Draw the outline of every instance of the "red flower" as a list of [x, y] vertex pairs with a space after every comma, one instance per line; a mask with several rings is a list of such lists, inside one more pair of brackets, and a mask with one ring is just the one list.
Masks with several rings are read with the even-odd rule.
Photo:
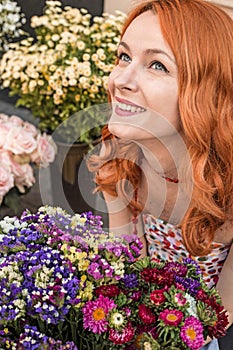
[[216, 303], [213, 307], [213, 308], [215, 311], [217, 316], [217, 320], [215, 325], [213, 326], [209, 326], [208, 329], [210, 337], [213, 337], [218, 338], [224, 336], [226, 333], [226, 327], [227, 327], [229, 323], [228, 318], [226, 311], [223, 306]]
[[165, 269], [160, 269], [157, 274], [157, 278], [156, 283], [160, 285], [167, 286], [171, 286], [174, 282], [174, 274], [172, 272], [164, 270]]
[[120, 294], [120, 289], [115, 285], [102, 285], [104, 286], [100, 286], [95, 289], [95, 295], [98, 296], [102, 295], [106, 297], [112, 298]]
[[164, 295], [164, 289], [157, 289], [159, 290], [155, 290], [150, 294], [150, 298], [151, 300], [155, 305], [159, 305], [163, 303], [166, 299]]
[[143, 304], [140, 304], [138, 308], [138, 314], [141, 320], [146, 324], [151, 324], [155, 322], [156, 321], [156, 317], [154, 313], [152, 312], [150, 308]]
[[147, 282], [148, 283], [156, 283], [157, 279], [157, 277], [158, 269], [156, 268], [144, 268], [141, 272], [141, 278]]
[[124, 344], [130, 341], [134, 336], [134, 329], [129, 321], [127, 325], [123, 330], [120, 330], [110, 329], [109, 334], [109, 339], [115, 344], [120, 344], [118, 345]]
[[174, 283], [174, 276], [172, 272], [167, 271], [162, 268], [161, 269], [157, 268], [145, 268], [141, 273], [141, 278], [148, 283], [154, 283], [165, 286], [169, 286]]
[[207, 302], [209, 298], [206, 293], [203, 289], [200, 289], [196, 294], [196, 298], [199, 300], [203, 301], [205, 303]]

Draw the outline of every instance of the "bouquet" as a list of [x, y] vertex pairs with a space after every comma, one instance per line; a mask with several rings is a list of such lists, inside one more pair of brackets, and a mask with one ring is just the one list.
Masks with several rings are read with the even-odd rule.
[[[33, 115], [39, 119], [39, 126], [42, 131], [53, 132], [62, 122], [65, 127], [68, 118], [77, 112], [97, 104], [107, 103], [107, 83], [109, 74], [113, 69], [116, 57], [116, 52], [120, 37], [120, 31], [126, 15], [118, 10], [115, 15], [105, 14], [91, 18], [91, 14], [85, 9], [72, 8], [67, 6], [63, 8], [61, 1], [47, 0], [43, 15], [31, 17], [31, 26], [35, 32], [35, 37], [29, 37], [13, 44], [0, 62], [0, 68], [1, 84], [3, 88], [9, 88], [11, 95], [18, 95], [17, 106], [24, 106], [31, 109]], [[80, 114], [80, 118], [75, 120], [72, 124], [63, 129], [60, 136], [61, 141], [70, 143], [71, 134], [75, 128], [77, 134], [81, 136], [79, 142], [89, 143], [99, 137], [101, 132], [101, 125], [106, 123], [105, 117], [98, 113], [92, 114], [89, 110], [84, 114]]]
[[46, 167], [54, 160], [56, 152], [56, 146], [51, 137], [44, 133], [43, 134], [32, 124], [23, 120], [19, 117], [14, 115], [10, 116], [4, 114], [0, 114], [0, 198], [0, 205], [3, 203], [8, 206], [13, 208], [17, 213], [17, 199], [19, 195], [24, 193], [35, 183], [35, 179], [32, 165]]
[[202, 279], [198, 265], [190, 258], [178, 263], [164, 263], [150, 260], [149, 258], [139, 259], [142, 244], [136, 235], [117, 237], [103, 230], [101, 218], [89, 212], [71, 216], [60, 208], [41, 207], [35, 215], [26, 210], [19, 219], [6, 217], [0, 224], [0, 349], [65, 349], [82, 350], [145, 349], [196, 350], [202, 347], [207, 336], [218, 337], [224, 334], [227, 323], [227, 318], [218, 293], [214, 288], [208, 289]]
[[22, 25], [26, 22], [25, 15], [21, 13], [21, 9], [18, 5], [16, 1], [8, 0], [0, 0], [0, 14], [1, 12], [0, 21], [0, 58], [3, 53], [7, 51], [9, 47], [9, 43], [18, 38], [25, 33], [22, 29]]

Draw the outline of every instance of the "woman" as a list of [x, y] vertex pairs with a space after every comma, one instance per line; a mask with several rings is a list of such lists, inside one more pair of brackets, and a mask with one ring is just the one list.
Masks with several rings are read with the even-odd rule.
[[[233, 23], [229, 16], [212, 4], [201, 0], [155, 0], [142, 2], [130, 13], [123, 29], [116, 66], [109, 78], [109, 94], [112, 105], [112, 112], [108, 125], [103, 130], [103, 144], [100, 156], [92, 156], [89, 164], [90, 170], [96, 172], [96, 181], [99, 190], [103, 191], [108, 207], [110, 228], [118, 234], [135, 229], [141, 237], [146, 236], [144, 254], [159, 258], [174, 261], [181, 256], [190, 256], [197, 260], [203, 271], [206, 282], [210, 285], [216, 284], [229, 315], [229, 324], [233, 319], [233, 212], [232, 208], [233, 200], [233, 88]], [[209, 349], [218, 349], [217, 341], [213, 341], [207, 345]]]

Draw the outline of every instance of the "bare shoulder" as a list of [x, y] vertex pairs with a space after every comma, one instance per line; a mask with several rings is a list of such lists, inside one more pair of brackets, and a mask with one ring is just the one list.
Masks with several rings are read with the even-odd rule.
[[217, 229], [215, 233], [215, 238], [213, 239], [217, 242], [219, 242], [225, 244], [231, 244], [233, 241], [233, 221], [231, 220], [227, 220], [224, 224]]

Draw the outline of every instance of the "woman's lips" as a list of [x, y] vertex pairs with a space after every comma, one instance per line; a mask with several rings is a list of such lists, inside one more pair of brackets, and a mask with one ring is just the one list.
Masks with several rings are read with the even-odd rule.
[[130, 103], [124, 100], [120, 100], [118, 99], [117, 103], [113, 104], [115, 105], [115, 113], [120, 116], [131, 116], [135, 114], [142, 113], [146, 111], [146, 109], [137, 105]]

